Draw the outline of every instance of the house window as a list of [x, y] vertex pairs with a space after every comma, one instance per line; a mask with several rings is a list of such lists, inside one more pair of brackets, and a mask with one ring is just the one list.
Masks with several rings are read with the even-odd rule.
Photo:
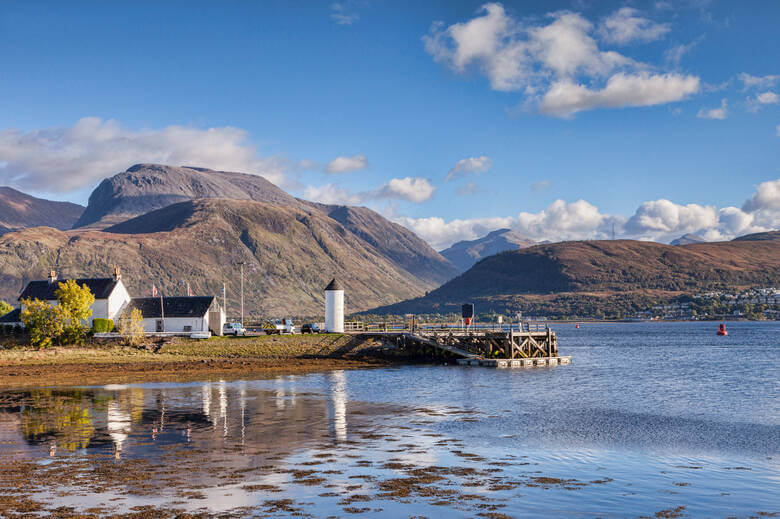
[[192, 332], [192, 326], [190, 325], [186, 325], [183, 327], [183, 331], [186, 332]]
[[163, 332], [164, 330], [164, 325], [163, 320], [159, 319], [160, 320], [156, 320], [156, 331], [159, 332]]

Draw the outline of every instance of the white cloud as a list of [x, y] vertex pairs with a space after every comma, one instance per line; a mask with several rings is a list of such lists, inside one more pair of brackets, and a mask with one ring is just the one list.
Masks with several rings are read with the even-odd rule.
[[325, 173], [344, 173], [353, 171], [364, 170], [368, 168], [367, 158], [363, 155], [356, 155], [351, 157], [341, 156], [334, 159], [327, 163], [324, 169]]
[[435, 191], [435, 188], [431, 185], [427, 179], [416, 177], [406, 177], [404, 178], [393, 178], [389, 182], [378, 189], [370, 193], [370, 198], [389, 199], [402, 199], [417, 203], [430, 199]]
[[764, 105], [776, 104], [780, 103], [780, 96], [772, 91], [767, 91], [762, 93], [757, 94], [754, 98], [748, 97], [746, 101], [748, 111], [755, 113], [761, 109]]
[[725, 98], [721, 100], [720, 106], [716, 108], [706, 109], [704, 108], [700, 109], [696, 116], [699, 118], [708, 119], [723, 120], [727, 118], [728, 112], [728, 106], [727, 101]]
[[[489, 3], [482, 6], [477, 16], [466, 22], [446, 26], [440, 22], [434, 23], [423, 40], [426, 50], [436, 61], [444, 64], [459, 75], [474, 67], [487, 77], [493, 90], [509, 92], [524, 92], [527, 103], [535, 104], [541, 99], [541, 112], [554, 116], [568, 117], [577, 112], [589, 109], [656, 105], [680, 100], [700, 90], [699, 77], [676, 74], [659, 74], [650, 72], [651, 67], [613, 51], [602, 51], [593, 37], [594, 28], [592, 23], [579, 14], [568, 11], [561, 11], [548, 15], [549, 23], [533, 25], [521, 22], [508, 14], [500, 3]], [[665, 26], [641, 20], [632, 9], [618, 11], [615, 28], [621, 28], [610, 33], [622, 41], [641, 40], [658, 37], [666, 30]]]
[[554, 83], [542, 99], [540, 111], [546, 114], [567, 118], [580, 111], [598, 108], [609, 108], [651, 106], [682, 100], [699, 90], [700, 83], [698, 77], [675, 74], [654, 75], [643, 73], [632, 75], [618, 73], [609, 78], [605, 87], [599, 90], [591, 90], [587, 86], [564, 80]]
[[360, 205], [372, 200], [405, 200], [416, 203], [420, 203], [431, 198], [436, 189], [431, 185], [427, 179], [416, 177], [406, 177], [404, 178], [393, 178], [383, 185], [376, 189], [357, 192], [353, 192], [346, 188], [332, 184], [328, 184], [321, 186], [307, 186], [304, 190], [304, 198], [327, 204], [350, 205]]
[[352, 2], [346, 1], [348, 2], [334, 3], [329, 6], [331, 11], [330, 18], [338, 25], [346, 25], [351, 26], [359, 20], [359, 14], [354, 10], [354, 6]]
[[603, 213], [595, 206], [583, 200], [570, 203], [558, 199], [540, 212], [521, 212], [517, 216], [452, 220], [448, 222], [439, 217], [411, 218], [400, 217], [395, 220], [414, 231], [438, 250], [445, 248], [460, 240], [474, 239], [500, 228], [510, 228], [537, 241], [549, 240], [553, 241], [595, 239], [607, 239], [611, 237], [613, 225], [618, 238], [625, 238], [668, 242], [686, 233], [695, 233], [709, 240], [729, 240], [741, 235], [780, 228], [780, 179], [760, 184], [751, 198], [746, 201], [742, 208], [732, 207], [717, 208], [695, 204], [681, 205], [665, 199], [643, 202], [630, 218]]
[[471, 174], [476, 174], [478, 175], [486, 172], [492, 168], [493, 164], [493, 160], [486, 156], [481, 156], [479, 157], [470, 157], [459, 160], [449, 171], [445, 178], [445, 181], [449, 181], [455, 178], [467, 176]]
[[620, 44], [626, 44], [633, 41], [638, 41], [647, 42], [657, 40], [661, 38], [670, 31], [670, 24], [660, 24], [641, 16], [639, 10], [629, 7], [623, 7], [612, 14], [604, 20], [599, 28], [599, 32], [604, 40], [608, 42]]
[[536, 192], [544, 190], [549, 189], [552, 183], [548, 180], [541, 180], [531, 185], [531, 189]]
[[682, 44], [669, 48], [664, 54], [665, 60], [676, 67], [679, 66], [684, 56], [689, 53], [705, 39], [703, 35], [687, 44]]
[[331, 184], [327, 184], [322, 186], [307, 186], [304, 191], [304, 197], [305, 199], [325, 204], [340, 205], [359, 205], [363, 203], [364, 197], [359, 194], [351, 193], [348, 189]]
[[0, 183], [12, 184], [29, 189], [50, 192], [66, 192], [91, 186], [99, 180], [122, 171], [137, 163], [150, 162], [177, 165], [194, 165], [216, 169], [237, 171], [261, 175], [274, 183], [281, 184], [285, 182], [285, 171], [291, 167], [288, 161], [280, 157], [261, 157], [255, 147], [249, 144], [246, 131], [233, 127], [223, 127], [202, 129], [184, 126], [169, 126], [159, 129], [134, 130], [122, 127], [116, 120], [87, 117], [81, 119], [71, 127], [58, 127], [27, 131], [8, 129], [0, 131]]
[[772, 87], [775, 83], [780, 82], [780, 75], [754, 76], [747, 73], [742, 73], [737, 77], [743, 84], [743, 91], [753, 88], [767, 88]]

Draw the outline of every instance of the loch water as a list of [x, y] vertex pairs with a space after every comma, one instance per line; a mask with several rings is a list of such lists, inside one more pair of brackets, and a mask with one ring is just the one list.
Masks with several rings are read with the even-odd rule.
[[327, 372], [251, 380], [214, 380], [77, 387], [21, 387], [0, 393], [0, 456], [5, 462], [34, 464], [46, 486], [32, 490], [31, 497], [50, 506], [119, 514], [150, 508], [240, 516], [383, 517], [760, 517], [780, 513], [780, 322], [727, 322], [729, 336], [719, 338], [712, 322], [653, 323], [556, 324], [560, 354], [573, 356], [571, 366], [505, 369], [432, 365]]

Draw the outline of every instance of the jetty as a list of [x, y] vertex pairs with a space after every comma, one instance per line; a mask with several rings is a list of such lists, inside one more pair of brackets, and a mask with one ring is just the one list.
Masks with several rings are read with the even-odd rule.
[[571, 363], [571, 356], [559, 356], [558, 351], [557, 335], [547, 324], [531, 323], [521, 323], [496, 327], [486, 326], [463, 327], [442, 325], [419, 325], [415, 323], [383, 323], [370, 325], [345, 322], [345, 333], [367, 336], [393, 341], [398, 348], [413, 354], [445, 360], [452, 360], [463, 366], [479, 366], [499, 368], [524, 368], [548, 366], [567, 365]]

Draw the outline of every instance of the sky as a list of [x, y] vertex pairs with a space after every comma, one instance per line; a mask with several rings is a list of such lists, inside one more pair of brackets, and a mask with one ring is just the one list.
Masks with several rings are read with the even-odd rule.
[[41, 197], [85, 203], [99, 181], [142, 161], [259, 173], [294, 195], [327, 203], [366, 205], [414, 231], [437, 249], [507, 226], [535, 240], [596, 239], [627, 238], [667, 241], [691, 232], [713, 241], [780, 227], [780, 1], [741, 2], [697, 0], [636, 2], [554, 1], [484, 2], [347, 0], [342, 2], [270, 1], [0, 1], [0, 158], [0, 183]]

